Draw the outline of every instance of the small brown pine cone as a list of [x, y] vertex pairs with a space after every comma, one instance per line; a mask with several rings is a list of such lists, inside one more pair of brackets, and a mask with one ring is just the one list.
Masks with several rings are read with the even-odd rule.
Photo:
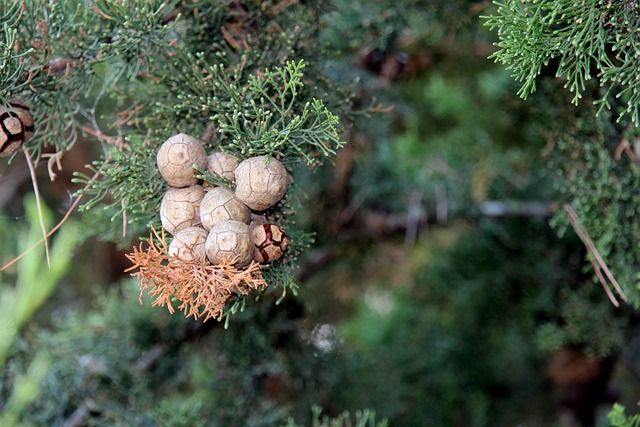
[[34, 122], [33, 117], [29, 109], [22, 101], [16, 100], [11, 100], [6, 107], [0, 104], [0, 157], [8, 157], [14, 154], [22, 145], [27, 140], [34, 134]]
[[253, 253], [253, 259], [260, 263], [267, 263], [281, 258], [289, 243], [287, 236], [283, 229], [280, 226], [272, 224], [265, 224], [256, 226], [252, 229], [252, 233], [255, 247]]

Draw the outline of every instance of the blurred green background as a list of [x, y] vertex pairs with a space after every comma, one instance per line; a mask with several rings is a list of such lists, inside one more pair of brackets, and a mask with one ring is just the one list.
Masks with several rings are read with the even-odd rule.
[[[343, 85], [358, 79], [353, 106], [379, 102], [379, 112], [352, 113], [346, 134], [347, 146], [321, 168], [296, 170], [296, 180], [301, 196], [297, 224], [301, 231], [315, 233], [315, 244], [300, 258], [298, 297], [289, 296], [278, 306], [270, 293], [233, 317], [227, 329], [213, 321], [201, 323], [138, 302], [138, 284], [125, 273], [127, 248], [90, 237], [81, 217], [69, 220], [52, 240], [52, 264], [49, 269], [40, 247], [0, 275], [0, 425], [73, 426], [193, 426], [352, 425], [431, 426], [605, 426], [614, 401], [633, 411], [640, 396], [639, 313], [627, 304], [615, 309], [585, 263], [586, 250], [571, 228], [549, 225], [561, 206], [567, 181], [563, 173], [573, 148], [549, 145], [548, 132], [568, 120], [569, 96], [555, 103], [560, 83], [546, 80], [528, 102], [517, 97], [518, 86], [504, 68], [488, 59], [496, 39], [479, 18], [493, 10], [489, 2], [367, 1], [335, 1], [326, 11], [319, 26], [329, 78]], [[21, 159], [0, 165], [0, 260], [3, 265], [41, 237], [27, 166]], [[65, 158], [64, 169], [53, 183], [41, 167], [39, 177], [49, 227], [60, 219], [72, 201], [71, 173], [93, 160], [97, 150], [80, 143]]]

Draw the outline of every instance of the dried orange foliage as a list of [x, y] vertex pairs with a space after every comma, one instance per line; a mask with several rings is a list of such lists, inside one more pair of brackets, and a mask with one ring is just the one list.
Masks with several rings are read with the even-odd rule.
[[236, 269], [237, 258], [214, 265], [207, 264], [205, 259], [198, 261], [187, 261], [169, 254], [164, 229], [160, 236], [154, 229], [145, 250], [142, 243], [138, 248], [134, 247], [132, 253], [125, 255], [134, 265], [125, 271], [140, 279], [140, 302], [145, 291], [155, 298], [153, 306], [167, 306], [171, 314], [176, 311], [172, 303], [173, 296], [182, 303], [176, 308], [188, 317], [192, 316], [196, 319], [204, 316], [204, 321], [213, 318], [221, 321], [224, 314], [224, 306], [232, 298], [238, 295], [246, 295], [254, 291], [260, 291], [268, 286], [262, 275], [259, 264], [254, 261], [244, 269]]

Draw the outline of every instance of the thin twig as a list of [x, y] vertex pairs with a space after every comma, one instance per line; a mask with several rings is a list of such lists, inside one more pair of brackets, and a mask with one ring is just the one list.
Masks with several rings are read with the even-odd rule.
[[82, 126], [82, 130], [93, 136], [94, 136], [100, 140], [101, 142], [105, 142], [111, 145], [118, 146], [118, 140], [115, 138], [109, 136], [102, 133], [99, 129], [95, 130], [87, 126]]
[[601, 269], [594, 259], [590, 259], [597, 277], [601, 284], [602, 284], [605, 291], [610, 300], [615, 307], [619, 307], [619, 303], [613, 294], [610, 289], [606, 284], [606, 280], [602, 274]]
[[57, 174], [53, 171], [53, 167], [55, 164], [60, 172], [62, 170], [61, 159], [64, 154], [63, 150], [58, 152], [41, 154], [43, 158], [47, 158], [49, 159], [47, 163], [47, 168], [49, 175], [50, 181], [54, 181]]
[[628, 139], [624, 138], [623, 138], [620, 143], [617, 147], [615, 151], [614, 158], [617, 162], [621, 159], [623, 151], [625, 153], [626, 153], [630, 160], [634, 161], [638, 160], [637, 159], [633, 151], [631, 150], [630, 145]]
[[47, 233], [41, 206], [39, 189], [34, 165], [29, 152], [27, 148], [23, 146], [23, 150], [31, 176], [34, 191], [36, 198], [36, 203], [41, 230], [42, 230], [46, 256], [48, 266], [51, 267], [50, 252]]
[[140, 105], [132, 109], [125, 111], [117, 113], [118, 119], [113, 125], [119, 128], [130, 124], [130, 121], [134, 118], [137, 113], [143, 109], [144, 106]]
[[108, 20], [114, 20], [114, 18], [107, 14], [103, 11], [96, 5], [91, 3], [90, 8], [103, 17]]
[[[76, 209], [82, 199], [83, 195], [84, 194], [80, 194], [76, 200], [67, 211], [65, 215], [56, 226], [51, 229], [45, 237], [51, 237], [67, 220], [70, 216], [72, 212]], [[1, 268], [0, 267], [0, 271], [4, 271], [40, 245], [46, 238], [41, 239]], [[104, 167], [110, 162], [108, 158], [103, 164], [101, 168], [94, 174], [89, 183], [82, 190], [87, 190], [91, 185], [90, 183], [99, 177]]]
[[[565, 203], [564, 207], [568, 214], [572, 226], [586, 247], [588, 251], [595, 259], [597, 263], [623, 300], [623, 301], [627, 302], [628, 300], [615, 278], [602, 258], [586, 229], [582, 227], [580, 219], [574, 209], [569, 205]], [[596, 269], [596, 273], [603, 286], [606, 288], [608, 285], [602, 274], [598, 274], [599, 269]]]
[[126, 237], [127, 235], [127, 222], [128, 224], [127, 216], [126, 203], [124, 197], [121, 202], [122, 209], [123, 215], [123, 232], [122, 237]]

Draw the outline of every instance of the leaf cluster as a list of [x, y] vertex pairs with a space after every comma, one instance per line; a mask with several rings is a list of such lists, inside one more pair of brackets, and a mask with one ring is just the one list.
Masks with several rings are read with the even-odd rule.
[[260, 155], [274, 156], [290, 163], [301, 157], [309, 164], [319, 162], [318, 157], [332, 155], [344, 144], [340, 138], [339, 118], [331, 113], [320, 99], [308, 98], [308, 91], [304, 91], [303, 70], [306, 66], [305, 60], [289, 61], [282, 65], [245, 75], [244, 69], [229, 70], [220, 64], [209, 64], [201, 54], [198, 58], [186, 57], [192, 63], [186, 72], [190, 73], [191, 82], [178, 97], [175, 104], [160, 103], [156, 106], [163, 117], [169, 115], [199, 120], [212, 126], [218, 135], [215, 144], [244, 158]]
[[[640, 233], [636, 213], [640, 204], [636, 189], [640, 178], [635, 146], [638, 135], [638, 107], [640, 103], [640, 73], [636, 65], [640, 11], [635, 3], [603, 1], [570, 2], [500, 1], [494, 14], [485, 17], [486, 25], [498, 32], [498, 51], [491, 56], [497, 61], [504, 63], [516, 79], [524, 83], [518, 93], [525, 98], [537, 89], [537, 94], [531, 97], [534, 114], [530, 131], [543, 136], [547, 144], [545, 152], [548, 163], [559, 179], [556, 185], [563, 202], [570, 205], [595, 247], [587, 257], [588, 270], [594, 273], [594, 280], [609, 286], [595, 259], [595, 252], [599, 254], [634, 306], [639, 304], [637, 286], [639, 278], [636, 272], [640, 261], [636, 246]], [[552, 222], [561, 234], [573, 224], [564, 210], [559, 210]], [[562, 85], [572, 93], [575, 107], [569, 107]], [[554, 80], [546, 71], [546, 67], [556, 76]]]
[[[109, 146], [107, 157], [94, 161], [88, 169], [95, 174], [91, 177], [84, 173], [77, 172], [73, 182], [86, 186], [75, 194], [84, 197], [86, 201], [80, 205], [79, 210], [84, 213], [87, 222], [93, 227], [92, 234], [98, 235], [107, 240], [117, 242], [129, 242], [132, 235], [145, 234], [150, 227], [160, 228], [159, 208], [162, 197], [167, 187], [157, 168], [156, 159], [156, 148], [151, 146], [145, 137], [138, 135], [131, 135], [127, 140], [127, 150]], [[102, 177], [98, 180], [94, 177]]]
[[573, 95], [572, 102], [576, 105], [588, 88], [587, 81], [596, 78], [603, 91], [596, 102], [607, 108], [611, 107], [609, 96], [620, 98], [627, 104], [620, 114], [629, 114], [635, 124], [639, 124], [640, 96], [640, 72], [636, 64], [640, 39], [636, 30], [640, 24], [640, 10], [635, 2], [618, 2], [607, 0], [567, 1], [509, 0], [495, 2], [497, 9], [494, 14], [485, 16], [487, 26], [496, 31], [500, 40], [495, 44], [499, 49], [491, 57], [507, 66], [516, 80], [522, 82], [519, 94], [523, 99], [536, 90], [536, 81], [546, 67], [550, 67], [556, 76], [566, 80], [565, 86]]
[[607, 414], [612, 427], [636, 427], [640, 426], [640, 414], [627, 415], [624, 406], [618, 403], [614, 403], [612, 410]]
[[553, 318], [539, 325], [536, 332], [537, 343], [541, 350], [551, 353], [564, 348], [578, 348], [590, 357], [601, 359], [619, 354], [626, 344], [625, 326], [627, 328], [629, 310], [613, 311], [610, 302], [602, 297], [602, 291], [599, 285], [587, 281], [582, 287], [567, 289], [559, 294]]
[[[95, 121], [95, 108], [106, 93], [120, 79], [132, 79], [145, 69], [149, 62], [143, 53], [156, 50], [160, 44], [165, 45], [167, 36], [173, 30], [172, 26], [163, 24], [169, 4], [158, 0], [146, 2], [119, 2], [113, 1], [47, 2], [36, 0], [13, 1], [3, 0], [0, 4], [0, 16], [4, 16], [0, 47], [3, 52], [0, 64], [0, 99], [22, 98], [32, 110], [36, 123], [36, 135], [26, 144], [38, 158], [45, 147], [53, 146], [56, 152], [68, 151], [82, 135], [84, 126]], [[111, 74], [101, 75], [102, 64], [109, 64]]]
[[[614, 112], [605, 111], [596, 117], [596, 106], [588, 103], [575, 108], [562, 103], [556, 82], [546, 82], [541, 87], [540, 96], [533, 97], [532, 102], [535, 114], [531, 130], [544, 137], [547, 143], [546, 157], [548, 166], [559, 179], [556, 184], [560, 197], [559, 202], [570, 204], [575, 211], [583, 227], [592, 239], [597, 250], [628, 297], [631, 304], [636, 307], [640, 304], [637, 288], [638, 279], [636, 272], [640, 262], [640, 254], [634, 249], [640, 236], [640, 226], [636, 214], [640, 201], [636, 189], [640, 180], [640, 168], [633, 150], [638, 130], [629, 117], [617, 120]], [[551, 222], [561, 235], [567, 231], [573, 233], [570, 220], [564, 209], [559, 209]], [[587, 270], [597, 274], [589, 262]]]

